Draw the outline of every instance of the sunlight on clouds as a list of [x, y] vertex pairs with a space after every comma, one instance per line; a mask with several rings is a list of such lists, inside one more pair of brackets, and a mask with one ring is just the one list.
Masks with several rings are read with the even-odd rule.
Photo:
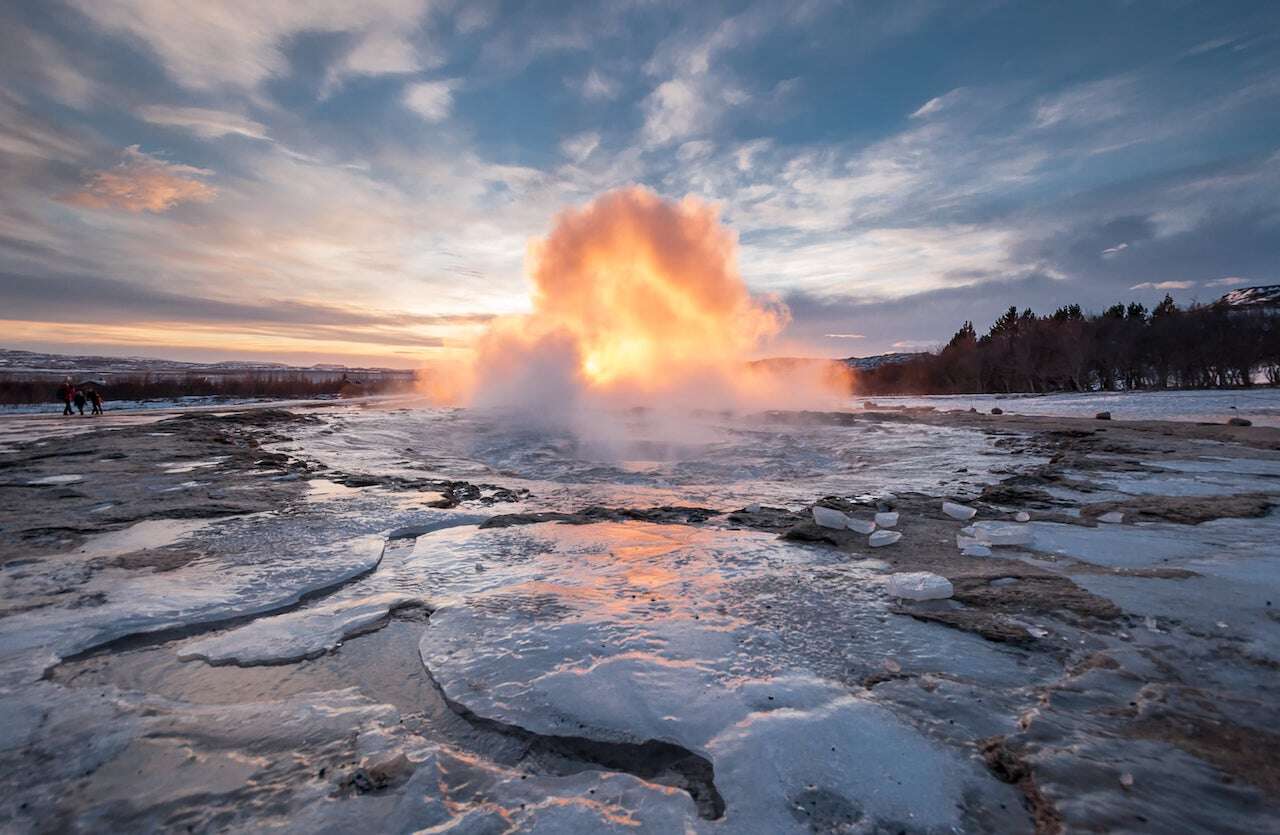
[[58, 198], [69, 204], [92, 209], [121, 209], [126, 211], [159, 213], [185, 202], [209, 202], [216, 197], [218, 190], [197, 178], [209, 177], [213, 172], [191, 166], [164, 162], [143, 152], [135, 145], [124, 150], [125, 159], [114, 168], [93, 173], [81, 190], [64, 195]]

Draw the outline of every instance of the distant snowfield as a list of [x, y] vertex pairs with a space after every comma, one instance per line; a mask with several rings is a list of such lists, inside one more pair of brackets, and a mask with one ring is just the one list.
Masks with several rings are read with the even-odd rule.
[[940, 410], [976, 408], [984, 412], [997, 407], [1014, 414], [1091, 417], [1098, 412], [1110, 411], [1115, 420], [1153, 420], [1198, 421], [1222, 423], [1233, 417], [1242, 417], [1259, 426], [1280, 426], [1280, 388], [1260, 387], [1255, 389], [1070, 393], [1042, 395], [947, 395], [925, 396], [871, 396], [855, 398], [855, 406], [867, 401], [886, 406], [933, 406]]

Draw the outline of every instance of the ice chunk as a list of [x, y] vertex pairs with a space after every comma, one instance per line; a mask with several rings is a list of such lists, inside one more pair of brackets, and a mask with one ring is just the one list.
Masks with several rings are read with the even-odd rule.
[[961, 534], [974, 537], [982, 544], [993, 546], [1029, 545], [1032, 541], [1033, 533], [1031, 528], [1021, 524], [1002, 522], [987, 521], [976, 523], [962, 530]]
[[882, 512], [875, 514], [875, 524], [884, 528], [892, 528], [897, 524], [899, 517], [899, 512]]
[[822, 527], [834, 529], [846, 529], [850, 520], [848, 516], [837, 510], [819, 505], [815, 505], [812, 512], [815, 523]]
[[900, 540], [902, 536], [901, 532], [886, 530], [879, 530], [872, 533], [869, 538], [869, 545], [872, 547], [880, 547], [893, 544]]
[[988, 557], [992, 555], [992, 551], [988, 546], [978, 543], [974, 543], [963, 546], [961, 552], [962, 556], [979, 557]]
[[752, 503], [754, 504], [749, 504], [744, 508], [744, 512], [751, 513], [759, 513], [761, 510], [761, 505], [757, 503]]
[[1020, 511], [1015, 514], [1014, 518], [1016, 522], [1022, 523], [1029, 522], [1031, 517], [1026, 511]]
[[1124, 516], [1123, 512], [1114, 511], [1102, 514], [1098, 518], [1098, 522], [1109, 524], [1118, 524], [1122, 522]]
[[889, 579], [887, 589], [890, 596], [914, 600], [946, 599], [952, 596], [954, 590], [950, 581], [939, 575], [927, 572], [894, 573]]
[[967, 521], [973, 518], [977, 513], [976, 509], [956, 503], [948, 501], [944, 501], [942, 505], [942, 509], [945, 514], [950, 517], [962, 521]]
[[852, 531], [859, 533], [868, 534], [876, 530], [877, 523], [873, 521], [849, 517], [847, 521], [847, 528]]

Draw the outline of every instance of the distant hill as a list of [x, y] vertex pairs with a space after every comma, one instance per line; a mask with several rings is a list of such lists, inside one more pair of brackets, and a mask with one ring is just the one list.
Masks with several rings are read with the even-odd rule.
[[751, 362], [752, 366], [777, 371], [783, 371], [793, 367], [814, 364], [837, 364], [859, 371], [866, 371], [908, 362], [924, 354], [918, 353], [888, 353], [864, 357], [851, 357], [840, 359], [807, 358], [801, 357], [782, 357], [768, 358]]
[[212, 363], [200, 363], [141, 357], [112, 357], [93, 355], [62, 355], [0, 348], [0, 377], [31, 380], [58, 379], [69, 375], [75, 377], [114, 378], [146, 376], [168, 379], [196, 376], [211, 378], [276, 375], [286, 374], [314, 380], [335, 379], [345, 375], [366, 379], [412, 379], [415, 372], [402, 370], [373, 367], [353, 367], [331, 364], [319, 364], [311, 366], [291, 366], [283, 363], [254, 361], [228, 361]]
[[1280, 285], [1262, 285], [1232, 290], [1222, 296], [1216, 303], [1233, 308], [1242, 309], [1275, 308], [1280, 310]]

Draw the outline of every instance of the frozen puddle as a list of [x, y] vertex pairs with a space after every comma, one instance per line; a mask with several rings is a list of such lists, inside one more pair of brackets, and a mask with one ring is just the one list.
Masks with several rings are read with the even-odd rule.
[[169, 546], [212, 524], [216, 519], [156, 519], [138, 522], [125, 529], [95, 535], [88, 538], [82, 546], [74, 551], [73, 555], [90, 559], [118, 556], [138, 551]]
[[172, 462], [160, 465], [166, 474], [181, 474], [216, 466], [227, 458], [224, 456], [219, 456], [208, 460], [186, 463]]
[[122, 571], [102, 571], [83, 587], [84, 595], [97, 601], [92, 607], [52, 606], [9, 616], [0, 637], [0, 689], [34, 681], [60, 660], [129, 636], [194, 627], [285, 608], [297, 603], [304, 595], [341, 584], [375, 568], [382, 558], [384, 539], [368, 536], [294, 553], [269, 551], [248, 562], [228, 562], [216, 559], [198, 560], [175, 570], [157, 574], [140, 574]]
[[213, 664], [235, 663], [243, 666], [292, 662], [316, 656], [332, 650], [345, 639], [384, 622], [394, 609], [423, 602], [419, 598], [409, 594], [389, 592], [355, 599], [330, 602], [286, 614], [256, 620], [247, 625], [215, 637], [195, 642], [178, 651], [182, 660], [200, 659]]
[[[472, 715], [541, 735], [621, 743], [669, 742], [710, 760], [724, 808], [723, 825], [731, 831], [777, 832], [885, 827], [960, 831], [974, 826], [973, 809], [1019, 808], [1015, 790], [998, 781], [968, 752], [941, 744], [875, 701], [812, 671], [817, 666], [791, 651], [785, 628], [759, 623], [754, 591], [736, 586], [771, 576], [785, 578], [827, 565], [830, 555], [781, 543], [772, 535], [643, 524], [599, 524], [586, 526], [539, 525], [516, 529], [447, 532], [421, 538], [415, 552], [447, 592], [420, 642], [421, 657], [448, 700]], [[781, 581], [773, 598], [779, 609], [804, 617], [803, 608], [856, 607], [868, 618], [883, 617], [886, 607], [879, 576], [849, 570], [842, 596]], [[986, 658], [976, 659], [969, 637], [937, 628], [927, 651], [977, 671], [989, 660], [988, 676], [1010, 668], [998, 649], [978, 649]], [[881, 628], [876, 648], [913, 662], [911, 637]], [[826, 656], [833, 637], [813, 623], [816, 656]], [[691, 816], [683, 829], [709, 826]], [[810, 595], [808, 602], [785, 599], [786, 594]]]

